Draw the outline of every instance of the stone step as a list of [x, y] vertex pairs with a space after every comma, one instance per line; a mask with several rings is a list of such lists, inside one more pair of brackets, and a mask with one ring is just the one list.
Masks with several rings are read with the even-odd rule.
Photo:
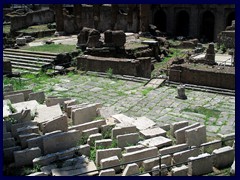
[[[43, 68], [43, 64], [38, 64], [30, 63], [16, 62], [14, 61], [10, 63], [13, 65], [14, 65], [26, 67], [40, 68], [41, 70]], [[51, 66], [51, 64], [46, 64], [44, 65], [49, 65], [50, 68]]]
[[12, 61], [13, 60], [25, 61], [30, 62], [28, 61], [37, 62], [46, 62], [50, 63], [54, 61], [54, 59], [44, 58], [37, 58], [30, 56], [23, 56], [23, 55], [21, 56], [9, 54], [3, 54], [3, 58], [7, 60], [8, 60], [8, 59]]
[[21, 61], [15, 60], [11, 60], [11, 64], [22, 65], [34, 67], [50, 66], [51, 66], [51, 63], [41, 62], [36, 62], [28, 61], [24, 60], [24, 61], [19, 60]]
[[30, 71], [40, 71], [41, 70], [41, 66], [40, 68], [33, 67], [29, 67], [18, 65], [13, 64], [12, 67], [18, 69], [22, 69]]
[[6, 52], [4, 49], [3, 53], [5, 56], [9, 55], [13, 55], [23, 57], [21, 56], [26, 57], [35, 57], [37, 59], [38, 58], [42, 58], [53, 59], [53, 61], [56, 57], [57, 56], [53, 56], [49, 55], [51, 56], [47, 55], [38, 54], [28, 53], [14, 52]]
[[4, 52], [11, 52], [13, 55], [13, 53], [17, 53], [30, 54], [41, 55], [52, 56], [50, 57], [55, 56], [59, 55], [56, 53], [45, 52], [35, 51], [31, 51], [19, 49], [4, 49]]

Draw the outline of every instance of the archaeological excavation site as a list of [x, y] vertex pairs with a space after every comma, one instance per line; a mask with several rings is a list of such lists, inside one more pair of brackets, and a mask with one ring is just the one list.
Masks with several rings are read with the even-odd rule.
[[3, 11], [3, 176], [235, 176], [235, 4], [39, 4], [3, 4]]

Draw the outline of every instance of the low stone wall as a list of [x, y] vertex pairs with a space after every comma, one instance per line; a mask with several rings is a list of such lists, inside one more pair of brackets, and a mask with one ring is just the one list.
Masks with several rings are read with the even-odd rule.
[[24, 15], [20, 16], [12, 16], [11, 19], [11, 31], [17, 31], [17, 30], [25, 28], [32, 25], [41, 24], [51, 23], [54, 22], [54, 12], [51, 10], [39, 10], [41, 11], [30, 12]]
[[149, 58], [145, 58], [140, 60], [138, 59], [130, 59], [112, 58], [98, 57], [86, 55], [78, 57], [77, 62], [77, 69], [88, 71], [107, 72], [110, 68], [113, 70], [113, 74], [127, 75], [143, 77], [150, 78], [151, 76], [151, 59]]
[[221, 88], [230, 89], [235, 89], [235, 67], [225, 67], [222, 71], [217, 69], [217, 67], [213, 68], [207, 68], [207, 65], [205, 69], [199, 69], [191, 68], [190, 66], [186, 67], [185, 65], [177, 65], [171, 67], [169, 75], [169, 80], [172, 81], [184, 83], [199, 85], [206, 86]]

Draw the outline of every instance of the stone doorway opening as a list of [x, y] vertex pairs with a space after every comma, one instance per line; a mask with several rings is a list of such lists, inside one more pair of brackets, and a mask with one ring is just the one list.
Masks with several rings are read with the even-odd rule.
[[157, 26], [158, 29], [162, 32], [166, 32], [167, 21], [166, 20], [166, 13], [161, 9], [157, 11], [154, 16], [154, 25]]
[[176, 23], [176, 35], [179, 36], [183, 36], [187, 37], [189, 34], [189, 16], [188, 12], [184, 11], [181, 11], [177, 13], [176, 20], [177, 20]]
[[214, 39], [214, 30], [215, 22], [215, 18], [212, 12], [208, 11], [207, 11], [203, 13], [201, 27], [201, 39], [202, 37], [205, 41], [210, 42], [208, 41], [213, 41]]
[[235, 20], [235, 12], [233, 12], [229, 13], [229, 15], [227, 16], [226, 23], [226, 27], [229, 26], [231, 26], [233, 20]]

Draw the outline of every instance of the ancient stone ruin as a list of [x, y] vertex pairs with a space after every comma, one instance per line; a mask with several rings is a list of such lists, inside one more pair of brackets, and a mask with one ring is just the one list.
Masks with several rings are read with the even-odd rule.
[[204, 175], [213, 172], [213, 168], [219, 169], [232, 166], [234, 162], [235, 152], [235, 147], [233, 143], [236, 134], [221, 135], [221, 140], [216, 140], [208, 142], [206, 136], [206, 126], [199, 123], [191, 124], [187, 121], [182, 121], [170, 124], [160, 126], [150, 119], [145, 117], [129, 117], [123, 114], [115, 114], [105, 118], [96, 119], [96, 117], [101, 116], [101, 104], [91, 104], [85, 103], [79, 104], [75, 99], [56, 97], [45, 97], [44, 92], [38, 92], [34, 93], [30, 90], [18, 91], [14, 91], [10, 86], [5, 88], [4, 98], [3, 103], [3, 115], [4, 119], [3, 124], [3, 150], [4, 164], [7, 172], [12, 172], [16, 168], [37, 166], [41, 168], [36, 172], [27, 176], [74, 176], [78, 175], [97, 176], [128, 176], [132, 175], [151, 176], [195, 176]]

